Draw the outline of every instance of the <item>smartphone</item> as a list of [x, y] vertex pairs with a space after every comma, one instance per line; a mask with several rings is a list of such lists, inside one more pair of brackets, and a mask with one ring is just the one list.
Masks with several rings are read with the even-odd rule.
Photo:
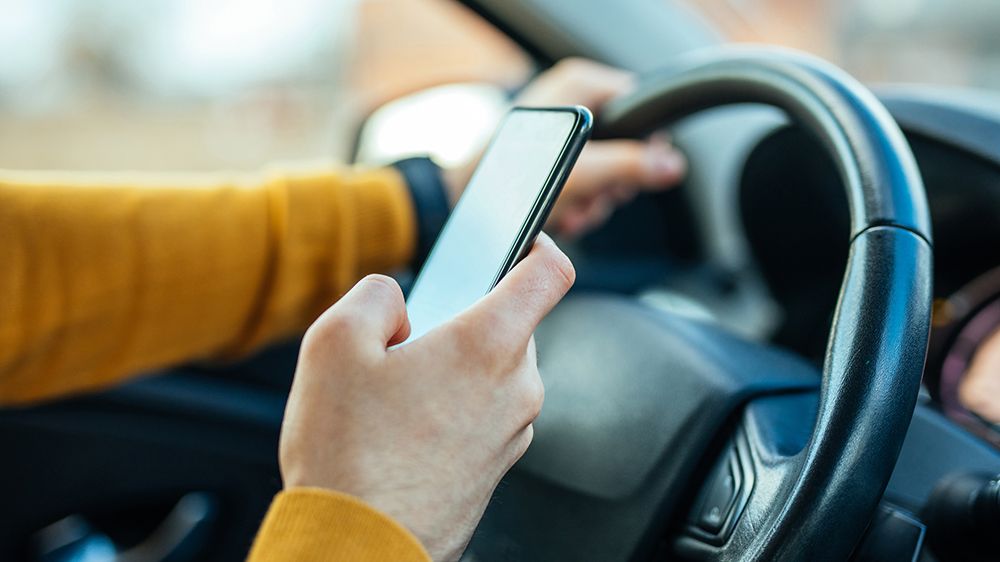
[[411, 342], [456, 316], [488, 293], [531, 247], [579, 154], [590, 135], [593, 119], [589, 110], [581, 106], [546, 108], [514, 108], [503, 119], [463, 193], [445, 224], [407, 298], [407, 309], [412, 330], [406, 343]]

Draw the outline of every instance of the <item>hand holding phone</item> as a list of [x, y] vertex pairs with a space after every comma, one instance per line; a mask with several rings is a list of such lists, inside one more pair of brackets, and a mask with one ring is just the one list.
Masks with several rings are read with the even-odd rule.
[[553, 108], [514, 108], [502, 122], [434, 246], [407, 299], [407, 310], [411, 327], [409, 341], [413, 341], [454, 317], [488, 293], [533, 244], [591, 131], [592, 117], [587, 108], [576, 106]]

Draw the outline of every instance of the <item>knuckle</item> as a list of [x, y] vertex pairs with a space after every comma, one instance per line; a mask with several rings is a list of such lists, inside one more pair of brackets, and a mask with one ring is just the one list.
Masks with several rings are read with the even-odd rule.
[[302, 352], [307, 354], [324, 349], [339, 348], [346, 343], [354, 341], [354, 336], [362, 320], [354, 310], [337, 310], [335, 305], [312, 324], [307, 330], [303, 338], [302, 347]]
[[300, 352], [305, 355], [310, 355], [317, 349], [323, 346], [323, 342], [328, 339], [324, 330], [318, 320], [308, 327], [303, 337]]
[[307, 329], [300, 346], [299, 352], [300, 360], [310, 361], [315, 360], [319, 360], [326, 352], [330, 347], [326, 344], [331, 339], [323, 336], [318, 329], [314, 325]]
[[380, 274], [369, 274], [360, 281], [359, 285], [364, 285], [364, 290], [374, 294], [378, 297], [372, 300], [380, 306], [385, 306], [390, 309], [400, 310], [405, 309], [405, 298], [397, 281], [391, 277]]
[[580, 57], [568, 57], [562, 59], [556, 63], [554, 69], [558, 71], [565, 76], [573, 78], [580, 78], [588, 74], [594, 69], [596, 63], [587, 59]]
[[526, 417], [529, 422], [533, 422], [539, 415], [543, 406], [545, 394], [544, 385], [538, 373], [536, 368], [532, 365], [531, 374], [526, 382], [522, 391], [522, 402], [521, 406]]
[[355, 327], [359, 325], [361, 319], [356, 311], [352, 310], [337, 310], [322, 318], [316, 323], [313, 326], [318, 334], [325, 338], [334, 339], [338, 339], [353, 332]]
[[381, 274], [367, 274], [359, 283], [364, 283], [369, 290], [378, 291], [383, 291], [392, 296], [398, 296], [402, 297], [402, 292], [397, 282], [391, 277]]
[[521, 458], [527, 451], [533, 441], [534, 433], [534, 429], [532, 424], [529, 424], [515, 437], [514, 446], [515, 461]]

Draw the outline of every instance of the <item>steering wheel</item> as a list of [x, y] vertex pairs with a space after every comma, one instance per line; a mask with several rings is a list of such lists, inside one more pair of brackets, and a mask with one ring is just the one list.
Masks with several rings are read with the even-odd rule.
[[927, 349], [931, 308], [932, 258], [930, 222], [921, 177], [901, 131], [875, 97], [847, 74], [821, 60], [791, 51], [761, 48], [726, 48], [692, 54], [669, 70], [643, 79], [635, 92], [606, 106], [602, 116], [605, 133], [637, 137], [711, 107], [745, 102], [775, 106], [820, 141], [834, 161], [851, 206], [850, 252], [821, 371], [787, 352], [743, 340], [711, 325], [658, 311], [622, 296], [578, 295], [566, 299], [540, 327], [537, 336], [540, 369], [547, 388], [546, 406], [536, 423], [534, 444], [500, 487], [468, 551], [473, 560], [516, 559], [632, 560], [674, 556], [708, 560], [846, 560], [864, 533], [893, 470], [914, 408]]

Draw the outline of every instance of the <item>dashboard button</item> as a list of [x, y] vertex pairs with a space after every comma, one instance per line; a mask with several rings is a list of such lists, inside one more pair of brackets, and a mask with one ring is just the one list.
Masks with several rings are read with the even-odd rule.
[[733, 454], [729, 453], [715, 471], [697, 516], [697, 526], [707, 533], [718, 535], [722, 530], [732, 510], [740, 491], [740, 474]]

